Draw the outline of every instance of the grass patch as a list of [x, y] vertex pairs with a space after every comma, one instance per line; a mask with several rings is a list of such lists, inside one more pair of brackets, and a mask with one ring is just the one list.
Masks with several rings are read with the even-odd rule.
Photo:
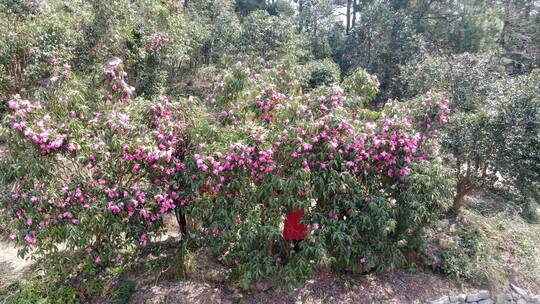
[[513, 207], [497, 196], [483, 194], [468, 198], [467, 207], [462, 209], [455, 219], [448, 219], [440, 221], [429, 233], [430, 240], [438, 249], [442, 260], [434, 269], [461, 280], [467, 281], [477, 285], [496, 287], [502, 287], [511, 282], [516, 282], [533, 290], [540, 288], [540, 225], [530, 221], [521, 214], [522, 210]]

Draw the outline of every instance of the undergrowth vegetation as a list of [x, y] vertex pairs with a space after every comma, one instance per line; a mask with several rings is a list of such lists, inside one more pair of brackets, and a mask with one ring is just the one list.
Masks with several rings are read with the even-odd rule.
[[462, 212], [455, 221], [444, 220], [437, 223], [428, 233], [429, 244], [435, 245], [438, 251], [431, 254], [442, 256], [441, 260], [433, 266], [434, 270], [462, 280], [486, 286], [503, 286], [511, 282], [517, 282], [526, 286], [538, 286], [540, 279], [538, 275], [540, 267], [539, 261], [538, 240], [538, 224], [531, 225], [528, 220], [520, 215], [523, 211], [519, 206], [509, 207], [505, 204], [504, 198], [496, 195], [483, 193], [476, 193], [467, 200], [471, 206]]

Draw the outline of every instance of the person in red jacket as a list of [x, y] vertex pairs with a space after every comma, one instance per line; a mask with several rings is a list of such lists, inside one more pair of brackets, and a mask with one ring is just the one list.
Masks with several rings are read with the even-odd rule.
[[292, 241], [294, 245], [294, 250], [297, 251], [300, 249], [299, 246], [300, 241], [305, 239], [308, 228], [300, 223], [304, 215], [304, 211], [300, 209], [298, 210], [293, 210], [288, 212], [286, 217], [284, 226], [283, 235], [284, 239], [288, 241]]

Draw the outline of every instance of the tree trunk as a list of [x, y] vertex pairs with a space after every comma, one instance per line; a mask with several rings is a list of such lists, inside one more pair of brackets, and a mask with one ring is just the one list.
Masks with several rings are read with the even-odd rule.
[[346, 34], [348, 35], [350, 31], [351, 23], [351, 10], [352, 0], [347, 0], [347, 4], [346, 21]]
[[454, 197], [453, 204], [453, 208], [456, 212], [457, 211], [461, 208], [464, 202], [465, 196], [471, 192], [473, 189], [474, 191], [474, 186], [470, 184], [466, 178], [462, 178], [458, 183], [456, 187], [456, 196]]
[[356, 21], [356, 16], [358, 5], [359, 5], [358, 0], [354, 0], [353, 6], [352, 19], [351, 29], [354, 28]]
[[453, 209], [457, 211], [458, 210], [460, 209], [464, 202], [465, 194], [465, 193], [461, 192], [463, 193], [459, 193], [454, 197], [453, 204]]
[[181, 206], [177, 206], [176, 213], [176, 217], [178, 225], [179, 225], [180, 233], [182, 236], [186, 236], [188, 231], [187, 230], [187, 222], [185, 214]]

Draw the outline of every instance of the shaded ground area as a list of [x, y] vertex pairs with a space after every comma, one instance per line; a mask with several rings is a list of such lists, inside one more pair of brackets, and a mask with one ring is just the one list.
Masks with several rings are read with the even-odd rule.
[[448, 294], [462, 289], [457, 284], [435, 275], [423, 273], [406, 273], [400, 272], [393, 274], [381, 276], [340, 276], [322, 272], [313, 279], [308, 281], [304, 286], [291, 291], [277, 290], [254, 291], [241, 293], [236, 290], [227, 288], [222, 285], [206, 282], [197, 281], [165, 282], [139, 289], [134, 296], [133, 303], [423, 303], [429, 299], [433, 299], [442, 294]]
[[[449, 251], [460, 250], [455, 238], [464, 232], [478, 231], [478, 253], [469, 264], [464, 264], [474, 275], [469, 280], [470, 284], [461, 283], [453, 277], [418, 271], [407, 272], [399, 271], [391, 274], [379, 275], [338, 274], [323, 270], [304, 285], [295, 289], [287, 290], [273, 288], [271, 282], [259, 284], [248, 292], [233, 288], [224, 281], [226, 269], [208, 254], [203, 252], [196, 258], [195, 267], [188, 272], [188, 280], [175, 281], [167, 280], [160, 281], [147, 272], [142, 272], [130, 278], [136, 283], [133, 303], [422, 303], [448, 295], [476, 292], [480, 289], [489, 289], [494, 292], [506, 292], [509, 288], [509, 283], [514, 283], [534, 293], [540, 293], [540, 225], [527, 223], [518, 213], [512, 211], [503, 199], [483, 193], [477, 193], [466, 200], [468, 205], [455, 220], [441, 220], [428, 235], [428, 241], [440, 251]], [[176, 223], [170, 221], [171, 227]]]
[[[532, 223], [523, 216], [521, 207], [513, 205], [502, 197], [483, 192], [479, 192], [467, 198], [467, 205], [454, 220], [444, 219], [436, 223], [434, 227], [427, 234], [428, 242], [433, 244], [436, 250], [447, 255], [446, 266], [452, 267], [456, 274], [469, 274], [471, 281], [479, 285], [483, 285], [495, 290], [502, 290], [512, 283], [540, 295], [540, 223], [536, 222]], [[448, 263], [448, 254], [458, 260], [463, 257], [470, 258], [466, 263]], [[454, 255], [464, 250], [468, 251], [475, 250], [475, 256]], [[532, 208], [539, 208], [537, 204]], [[540, 208], [535, 211], [540, 213]], [[459, 273], [460, 267], [463, 271]]]

